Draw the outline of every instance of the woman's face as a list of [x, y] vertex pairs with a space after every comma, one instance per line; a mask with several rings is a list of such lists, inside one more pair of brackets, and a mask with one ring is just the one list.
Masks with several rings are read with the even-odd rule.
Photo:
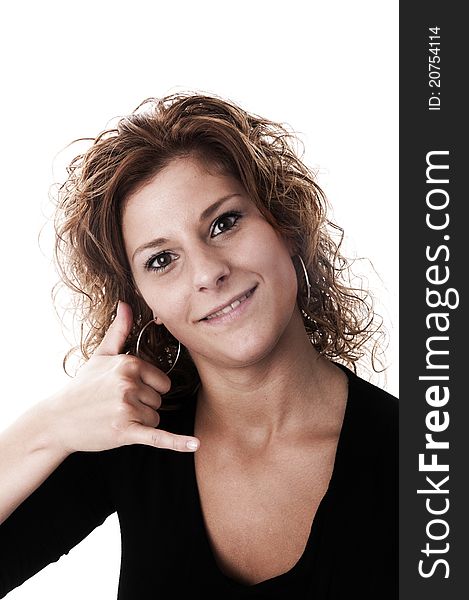
[[[297, 280], [288, 245], [259, 212], [238, 180], [233, 177], [210, 170], [194, 158], [180, 158], [174, 160], [148, 183], [129, 196], [124, 207], [122, 225], [125, 248], [138, 290], [157, 318], [189, 351], [195, 362], [206, 360], [214, 364], [237, 367], [257, 362], [272, 350], [289, 324], [296, 306]], [[234, 307], [222, 309], [231, 303]]]

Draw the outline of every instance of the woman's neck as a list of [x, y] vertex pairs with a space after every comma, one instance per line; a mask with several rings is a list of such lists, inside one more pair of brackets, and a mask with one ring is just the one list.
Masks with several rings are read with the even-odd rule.
[[256, 363], [244, 367], [226, 368], [205, 362], [197, 364], [201, 382], [197, 400], [196, 428], [199, 433], [213, 435], [230, 443], [242, 440], [253, 445], [265, 446], [280, 438], [303, 431], [316, 422], [319, 430], [325, 423], [331, 401], [346, 394], [347, 379], [344, 373], [314, 349], [304, 329], [300, 314], [298, 318], [294, 318], [271, 352]]

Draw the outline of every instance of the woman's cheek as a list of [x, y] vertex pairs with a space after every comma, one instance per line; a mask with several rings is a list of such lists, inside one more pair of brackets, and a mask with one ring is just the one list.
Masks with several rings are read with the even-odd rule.
[[186, 313], [186, 308], [188, 304], [180, 301], [179, 299], [167, 295], [164, 301], [164, 305], [162, 305], [161, 296], [150, 305], [152, 309], [153, 313], [158, 319], [158, 323], [163, 325], [176, 337], [182, 342], [181, 335], [184, 335], [185, 326], [184, 325], [187, 321], [188, 317]]

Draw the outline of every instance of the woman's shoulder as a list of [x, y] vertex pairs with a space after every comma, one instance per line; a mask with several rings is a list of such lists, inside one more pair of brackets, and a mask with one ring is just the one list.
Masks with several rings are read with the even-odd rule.
[[399, 401], [397, 397], [387, 391], [382, 387], [375, 384], [356, 373], [349, 368], [339, 363], [334, 363], [345, 372], [348, 378], [349, 382], [350, 393], [354, 393], [355, 395], [359, 396], [362, 402], [368, 403], [378, 409], [395, 414], [398, 410], [398, 405]]
[[348, 403], [347, 411], [349, 421], [353, 426], [354, 431], [360, 430], [366, 438], [372, 437], [384, 441], [397, 440], [399, 415], [399, 402], [398, 398], [377, 385], [357, 374], [344, 365], [336, 363], [347, 375], [349, 384]]
[[345, 371], [349, 383], [347, 404], [340, 439], [338, 454], [340, 458], [341, 472], [345, 481], [351, 486], [359, 485], [366, 489], [369, 484], [382, 491], [382, 497], [389, 495], [389, 500], [395, 502], [395, 492], [397, 488], [398, 472], [399, 421], [398, 408], [398, 398], [342, 365], [337, 365]]

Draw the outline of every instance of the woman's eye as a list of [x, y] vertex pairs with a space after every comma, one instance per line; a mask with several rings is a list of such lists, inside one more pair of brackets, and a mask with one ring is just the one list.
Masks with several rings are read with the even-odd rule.
[[[215, 221], [211, 233], [211, 237], [215, 237], [235, 227], [238, 221], [242, 217], [242, 213], [236, 211], [232, 211], [222, 215], [217, 219]], [[171, 252], [165, 251], [152, 256], [146, 261], [144, 266], [146, 270], [156, 272], [162, 272], [171, 265], [174, 260], [177, 260], [178, 256], [171, 253]]]
[[232, 211], [221, 216], [215, 221], [214, 226], [212, 230], [212, 238], [234, 227], [241, 216], [242, 216], [240, 212]]
[[170, 265], [172, 261], [171, 254], [167, 252], [163, 252], [156, 255], [151, 256], [146, 263], [145, 266], [146, 269], [152, 271], [163, 271]]

